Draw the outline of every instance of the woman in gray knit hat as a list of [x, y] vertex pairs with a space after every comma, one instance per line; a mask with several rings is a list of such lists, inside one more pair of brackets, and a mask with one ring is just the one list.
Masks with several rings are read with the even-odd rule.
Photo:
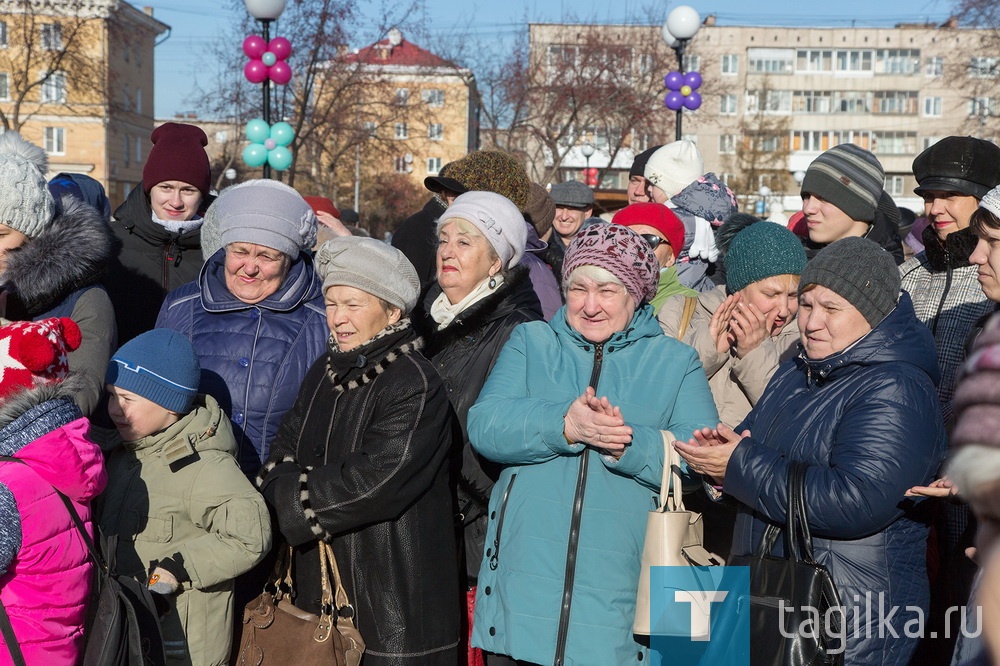
[[[788, 507], [788, 467], [794, 462], [806, 463], [804, 489], [815, 560], [829, 569], [845, 609], [844, 636], [828, 636], [833, 642], [846, 638], [845, 664], [907, 665], [918, 641], [903, 629], [928, 611], [929, 591], [925, 561], [928, 527], [916, 510], [918, 502], [904, 497], [910, 488], [933, 480], [948, 446], [934, 387], [939, 378], [931, 332], [916, 319], [909, 294], [900, 291], [900, 277], [892, 256], [870, 240], [853, 237], [832, 243], [818, 253], [801, 274], [798, 319], [801, 347], [799, 356], [781, 365], [749, 416], [733, 430], [724, 424], [696, 433], [692, 441], [675, 445], [690, 467], [741, 504], [733, 537], [733, 556], [744, 556], [755, 552], [768, 524], [784, 524]], [[875, 605], [898, 610], [893, 616], [876, 615]], [[892, 630], [871, 632], [881, 616]], [[776, 636], [755, 636], [755, 641], [781, 640]]]
[[420, 350], [422, 343], [410, 325], [409, 314], [417, 301], [420, 285], [415, 268], [399, 250], [372, 238], [342, 237], [328, 241], [319, 249], [316, 260], [323, 286], [330, 337], [326, 351], [311, 368], [271, 450], [271, 455], [259, 478], [261, 490], [277, 517], [277, 528], [293, 551], [296, 604], [304, 611], [320, 614], [321, 591], [319, 541], [332, 544], [358, 627], [366, 643], [365, 665], [456, 666], [459, 654], [459, 589], [453, 502], [450, 480], [453, 422], [446, 386]]

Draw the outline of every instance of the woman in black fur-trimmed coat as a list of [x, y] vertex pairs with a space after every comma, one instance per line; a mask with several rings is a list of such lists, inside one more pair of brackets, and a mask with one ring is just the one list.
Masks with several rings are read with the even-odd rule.
[[53, 317], [70, 317], [79, 327], [83, 336], [80, 348], [68, 354], [69, 369], [83, 379], [74, 395], [74, 400], [85, 416], [92, 415], [103, 393], [104, 374], [111, 356], [118, 344], [114, 310], [108, 295], [100, 283], [111, 255], [111, 231], [96, 209], [70, 196], [63, 196], [61, 209], [36, 237], [6, 255], [6, 269], [0, 279], [7, 297], [5, 318], [15, 320], [37, 320]]

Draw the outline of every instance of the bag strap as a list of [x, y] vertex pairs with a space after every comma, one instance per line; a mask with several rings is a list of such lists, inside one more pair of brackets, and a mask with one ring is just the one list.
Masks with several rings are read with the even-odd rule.
[[335, 608], [339, 623], [340, 619], [349, 619], [353, 625], [353, 618], [355, 614], [355, 609], [350, 603], [341, 576], [336, 558], [333, 551], [332, 546], [323, 542], [323, 546], [328, 550], [327, 555], [328, 563], [332, 577], [332, 581], [335, 592]]
[[675, 438], [670, 431], [661, 430], [664, 447], [663, 468], [661, 478], [661, 484], [659, 497], [660, 501], [659, 511], [685, 511], [683, 502], [680, 471], [680, 458], [679, 454], [672, 445]]
[[808, 524], [808, 515], [805, 497], [805, 477], [809, 464], [799, 461], [796, 465], [796, 474], [794, 486], [790, 486], [790, 492], [794, 492], [795, 504], [794, 522], [792, 526], [794, 533], [790, 532], [790, 538], [794, 540], [796, 558], [811, 563], [815, 563], [812, 545], [811, 534]]
[[694, 314], [698, 301], [698, 297], [688, 296], [685, 299], [685, 303], [682, 311], [682, 315], [677, 333], [675, 337], [679, 340], [683, 338]]
[[1, 633], [10, 653], [14, 666], [27, 666], [18, 642], [13, 630], [9, 617], [3, 604], [0, 601], [0, 633]]

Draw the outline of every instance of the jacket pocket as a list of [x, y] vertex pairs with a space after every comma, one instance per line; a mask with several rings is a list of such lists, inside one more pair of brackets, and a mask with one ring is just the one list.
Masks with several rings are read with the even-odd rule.
[[135, 527], [134, 533], [136, 541], [156, 543], [169, 543], [172, 539], [172, 518], [168, 516], [167, 517], [147, 516], [140, 516], [135, 512], [131, 512], [129, 523]]
[[498, 566], [498, 561], [501, 543], [501, 538], [505, 515], [512, 488], [517, 477], [515, 472], [511, 477], [504, 492], [499, 509], [494, 513], [497, 517], [497, 525], [493, 543], [492, 554], [490, 555], [489, 564], [491, 570], [496, 570]]

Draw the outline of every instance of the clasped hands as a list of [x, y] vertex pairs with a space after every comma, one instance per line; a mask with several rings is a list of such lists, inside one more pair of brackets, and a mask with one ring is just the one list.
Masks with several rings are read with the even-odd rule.
[[736, 447], [743, 438], [752, 436], [750, 430], [745, 430], [739, 434], [723, 423], [719, 423], [715, 428], [701, 428], [693, 432], [693, 438], [686, 442], [678, 440], [674, 442], [674, 447], [692, 471], [710, 478], [715, 485], [722, 485], [731, 456]]
[[631, 442], [633, 431], [631, 427], [625, 424], [620, 408], [611, 404], [607, 397], [597, 398], [594, 387], [587, 387], [586, 392], [572, 402], [564, 418], [564, 437], [570, 442], [584, 444], [616, 459], [620, 459]]

